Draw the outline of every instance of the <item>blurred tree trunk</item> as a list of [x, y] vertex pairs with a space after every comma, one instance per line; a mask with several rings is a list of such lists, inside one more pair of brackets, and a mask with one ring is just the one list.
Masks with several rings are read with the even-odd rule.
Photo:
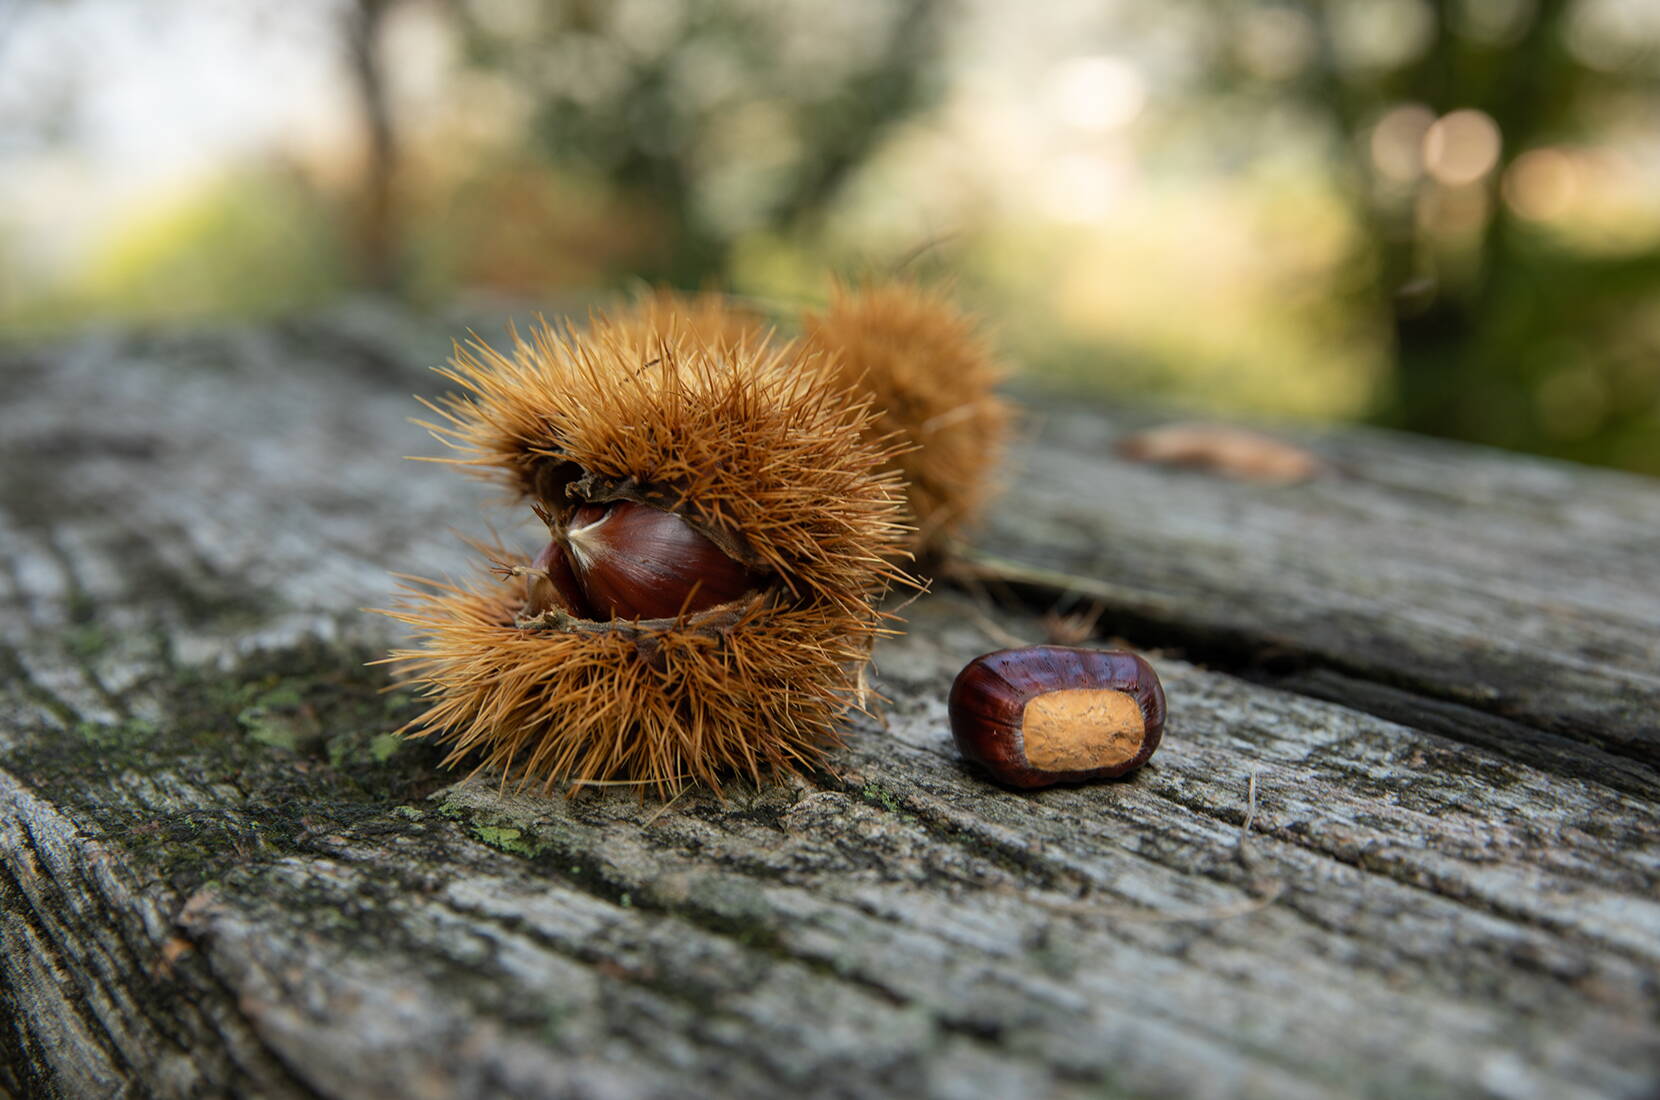
[[[1390, 298], [1397, 349], [1395, 389], [1384, 416], [1394, 425], [1432, 434], [1515, 445], [1519, 418], [1526, 418], [1527, 379], [1516, 377], [1502, 350], [1493, 344], [1504, 316], [1516, 307], [1505, 274], [1515, 256], [1516, 228], [1500, 193], [1499, 181], [1516, 156], [1538, 143], [1551, 124], [1548, 98], [1555, 87], [1566, 0], [1542, 0], [1520, 39], [1506, 49], [1510, 55], [1493, 75], [1456, 52], [1450, 2], [1437, 3], [1437, 45], [1411, 80], [1439, 116], [1467, 106], [1482, 109], [1498, 126], [1504, 145], [1500, 159], [1482, 186], [1487, 192], [1490, 212], [1482, 226], [1470, 283], [1461, 288], [1435, 281], [1427, 304], [1400, 293], [1404, 283], [1387, 284], [1381, 288]], [[1383, 247], [1410, 252], [1385, 259], [1383, 272], [1426, 272], [1422, 253], [1434, 243], [1409, 230], [1385, 237]]]
[[355, 232], [360, 278], [366, 286], [387, 292], [398, 288], [397, 233], [394, 187], [397, 164], [397, 143], [388, 93], [385, 60], [381, 51], [381, 30], [386, 16], [397, 0], [355, 0], [345, 15], [347, 54], [364, 136], [364, 158]]
[[[1561, 89], [1577, 87], [1581, 76], [1564, 57], [1562, 43], [1569, 0], [1540, 0], [1517, 39], [1502, 45], [1475, 44], [1462, 39], [1453, 0], [1435, 0], [1433, 39], [1420, 59], [1383, 77], [1350, 80], [1336, 56], [1333, 5], [1325, 0], [1309, 0], [1299, 8], [1316, 28], [1321, 56], [1304, 100], [1326, 110], [1348, 153], [1347, 190], [1362, 236], [1353, 260], [1370, 273], [1366, 282], [1393, 339], [1393, 375], [1377, 416], [1383, 423], [1417, 432], [1516, 446], [1529, 434], [1531, 381], [1514, 364], [1516, 335], [1505, 325], [1525, 304], [1527, 287], [1509, 269], [1523, 261], [1517, 226], [1502, 198], [1500, 181], [1517, 156], [1562, 130], [1566, 118]], [[1381, 198], [1366, 134], [1382, 111], [1407, 103], [1422, 103], [1439, 118], [1459, 109], [1479, 109], [1496, 123], [1504, 146], [1497, 162], [1483, 179], [1466, 185], [1484, 190], [1487, 206], [1474, 242], [1452, 273], [1435, 230], [1421, 223], [1421, 203], [1442, 185], [1424, 175], [1407, 198]]]

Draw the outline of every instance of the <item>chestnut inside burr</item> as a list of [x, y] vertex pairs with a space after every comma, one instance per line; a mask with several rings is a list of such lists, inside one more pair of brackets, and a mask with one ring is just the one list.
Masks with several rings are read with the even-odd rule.
[[527, 587], [526, 613], [536, 615], [555, 606], [577, 617], [601, 620], [643, 620], [670, 619], [727, 604], [759, 586], [761, 580], [678, 514], [633, 501], [621, 500], [599, 504], [581, 503], [559, 515], [539, 506], [537, 512], [550, 527], [551, 543], [536, 557]]
[[571, 566], [563, 544], [559, 539], [552, 539], [533, 560], [526, 578], [526, 593], [525, 614], [534, 616], [556, 609], [581, 618], [592, 617], [586, 598]]

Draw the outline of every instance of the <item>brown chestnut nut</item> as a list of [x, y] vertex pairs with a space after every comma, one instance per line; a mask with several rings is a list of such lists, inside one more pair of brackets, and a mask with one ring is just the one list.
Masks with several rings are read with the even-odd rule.
[[590, 617], [586, 599], [570, 563], [568, 554], [560, 540], [552, 539], [535, 558], [526, 574], [526, 592], [525, 615], [534, 616], [556, 609], [580, 618]]
[[1165, 717], [1165, 697], [1157, 675], [1145, 660], [1131, 653], [1044, 645], [997, 651], [977, 658], [962, 669], [951, 688], [948, 707], [953, 735], [962, 754], [1005, 784], [1025, 788], [1123, 775], [1144, 764], [1160, 743]]
[[756, 576], [676, 514], [629, 500], [602, 505], [581, 505], [568, 518], [564, 533], [573, 568], [591, 609], [600, 616], [624, 619], [664, 619], [708, 609], [735, 599], [758, 586]]

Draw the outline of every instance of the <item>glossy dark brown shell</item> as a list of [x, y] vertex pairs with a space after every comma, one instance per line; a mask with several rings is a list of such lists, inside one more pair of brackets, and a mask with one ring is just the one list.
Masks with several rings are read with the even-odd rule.
[[629, 501], [620, 501], [602, 506], [586, 505], [575, 510], [570, 522], [590, 533], [594, 552], [588, 561], [573, 551], [571, 562], [591, 610], [601, 618], [633, 619], [663, 619], [698, 612], [736, 599], [759, 585], [755, 577], [677, 514]]
[[552, 539], [532, 562], [532, 568], [541, 572], [527, 575], [525, 614], [534, 616], [555, 608], [584, 619], [591, 616], [585, 597], [562, 544], [558, 539]]
[[[1161, 742], [1166, 713], [1165, 697], [1156, 671], [1140, 656], [1126, 652], [1045, 645], [1001, 650], [978, 657], [963, 668], [954, 681], [948, 701], [952, 732], [961, 753], [1007, 785], [1025, 788], [1119, 776], [1141, 767]], [[1141, 750], [1130, 761], [1109, 767], [1076, 771], [1046, 771], [1031, 766], [1025, 755], [1022, 725], [1026, 703], [1040, 695], [1058, 690], [1091, 688], [1123, 691], [1135, 700], [1146, 722]]]

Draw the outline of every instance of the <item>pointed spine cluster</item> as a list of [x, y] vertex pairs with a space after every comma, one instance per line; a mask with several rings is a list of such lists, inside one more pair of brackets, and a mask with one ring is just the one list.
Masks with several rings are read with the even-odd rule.
[[942, 294], [909, 282], [886, 282], [857, 287], [837, 286], [827, 310], [804, 318], [804, 340], [836, 362], [842, 382], [867, 398], [874, 412], [868, 430], [873, 437], [898, 440], [889, 468], [900, 475], [906, 487], [909, 516], [918, 531], [912, 544], [921, 558], [942, 554], [951, 538], [975, 521], [992, 493], [1010, 430], [1012, 409], [995, 391], [1006, 374], [974, 319]]
[[869, 398], [852, 395], [833, 361], [804, 345], [770, 346], [759, 334], [716, 339], [675, 323], [641, 323], [638, 317], [597, 318], [575, 335], [543, 325], [502, 353], [476, 340], [458, 352], [444, 375], [457, 387], [428, 426], [457, 452], [448, 462], [508, 483], [554, 519], [576, 506], [631, 501], [674, 513], [762, 579], [754, 591], [717, 607], [660, 620], [595, 622], [552, 609], [526, 615], [525, 558], [497, 553], [503, 580], [467, 586], [420, 582], [393, 616], [413, 627], [419, 644], [389, 657], [432, 701], [414, 727], [438, 732], [453, 753], [544, 784], [631, 781], [665, 796], [690, 781], [718, 787], [724, 777], [808, 768], [836, 741], [836, 718], [860, 700], [863, 664], [889, 619], [876, 605], [889, 587], [910, 582], [899, 566], [906, 540], [894, 447], [871, 430]]

